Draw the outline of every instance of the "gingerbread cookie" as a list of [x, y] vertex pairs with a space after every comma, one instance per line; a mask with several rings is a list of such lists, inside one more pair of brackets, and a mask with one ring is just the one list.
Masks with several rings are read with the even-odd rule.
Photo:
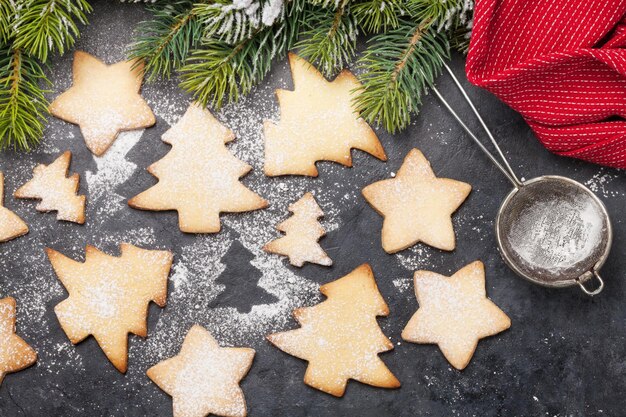
[[16, 328], [16, 303], [14, 299], [9, 297], [0, 300], [0, 385], [6, 374], [22, 370], [34, 364], [37, 359], [37, 354], [23, 339], [15, 334]]
[[469, 184], [446, 178], [436, 178], [428, 161], [418, 149], [412, 149], [406, 157], [395, 178], [387, 179], [371, 184], [362, 190], [364, 197], [375, 210], [384, 217], [382, 232], [382, 247], [388, 253], [394, 253], [405, 249], [419, 242], [423, 242], [436, 248], [450, 251], [455, 248], [455, 236], [451, 216], [469, 195], [471, 188]]
[[393, 349], [393, 345], [383, 333], [378, 325], [376, 317], [389, 315], [389, 309], [378, 290], [372, 270], [368, 264], [364, 264], [347, 275], [319, 289], [328, 298], [317, 306], [295, 309], [294, 316], [302, 327], [295, 330], [269, 335], [268, 340], [280, 349], [309, 363], [304, 379], [306, 384], [335, 396], [343, 396], [348, 379], [353, 379], [373, 386], [389, 388], [399, 387], [400, 383], [378, 356], [379, 353]]
[[25, 199], [41, 199], [36, 209], [42, 212], [57, 211], [57, 219], [83, 224], [85, 220], [85, 203], [86, 199], [84, 195], [77, 195], [80, 176], [76, 172], [67, 178], [72, 154], [67, 150], [52, 163], [48, 166], [41, 164], [36, 166], [33, 171], [33, 178], [15, 191], [14, 197]]
[[423, 344], [437, 344], [446, 358], [455, 368], [462, 370], [467, 366], [477, 346], [479, 339], [494, 335], [508, 329], [511, 324], [509, 317], [486, 296], [484, 267], [481, 261], [475, 261], [458, 271], [449, 278], [429, 271], [417, 271], [414, 276], [415, 291], [419, 307], [402, 332], [402, 338], [406, 341]]
[[265, 174], [269, 176], [295, 175], [318, 176], [318, 171], [314, 163], [321, 160], [337, 162], [348, 167], [352, 166], [351, 149], [360, 149], [382, 160], [386, 160], [386, 155], [382, 146], [373, 130], [359, 115], [353, 102], [354, 93], [361, 85], [354, 75], [347, 70], [342, 71], [332, 82], [328, 82], [312, 65], [294, 54], [289, 54], [289, 58], [294, 86], [294, 91], [277, 90], [276, 94], [280, 105], [280, 122], [264, 121], [265, 145]]
[[5, 242], [26, 234], [29, 230], [27, 224], [18, 216], [15, 213], [3, 206], [4, 198], [4, 176], [2, 172], [0, 172], [0, 242]]
[[148, 127], [154, 125], [156, 121], [154, 114], [139, 93], [143, 79], [144, 62], [128, 61], [107, 65], [95, 57], [83, 51], [76, 51], [74, 55], [73, 70], [73, 86], [57, 97], [49, 107], [51, 114], [68, 122], [79, 125], [87, 147], [95, 155], [100, 156], [109, 148], [120, 132]]
[[285, 236], [275, 240], [265, 245], [263, 249], [268, 252], [288, 256], [291, 264], [300, 267], [306, 262], [314, 263], [327, 266], [332, 265], [332, 261], [318, 243], [318, 240], [325, 235], [325, 230], [317, 220], [324, 214], [311, 193], [306, 193], [301, 199], [289, 206], [289, 210], [294, 215], [277, 226], [278, 230], [285, 233]]
[[219, 215], [222, 212], [244, 212], [267, 207], [268, 202], [243, 185], [238, 179], [246, 174], [253, 168], [232, 155], [224, 144], [234, 140], [233, 132], [218, 122], [209, 111], [196, 104], [191, 104], [182, 118], [163, 135], [162, 140], [173, 147], [166, 156], [149, 167], [148, 171], [160, 180], [157, 184], [129, 200], [128, 204], [133, 208], [158, 211], [175, 209], [178, 213], [180, 230], [189, 233], [218, 233], [221, 227]]
[[108, 358], [121, 373], [126, 372], [128, 353], [127, 348], [128, 334], [132, 333], [142, 337], [147, 337], [147, 320], [148, 306], [151, 300], [161, 307], [165, 306], [167, 294], [167, 280], [172, 262], [172, 254], [167, 251], [142, 249], [126, 243], [121, 243], [121, 256], [115, 257], [104, 253], [92, 246], [86, 246], [85, 262], [77, 262], [52, 249], [45, 249], [48, 257], [59, 279], [69, 293], [69, 297], [55, 307], [55, 312], [63, 329], [72, 343], [77, 344], [92, 334]]
[[177, 356], [163, 361], [154, 366], [147, 371], [147, 376], [164, 391], [173, 397], [173, 417], [202, 417], [211, 414], [229, 417], [246, 417], [246, 404], [239, 382], [249, 372], [255, 353], [254, 349], [244, 348], [220, 347], [208, 331], [198, 325], [194, 325], [189, 331]]

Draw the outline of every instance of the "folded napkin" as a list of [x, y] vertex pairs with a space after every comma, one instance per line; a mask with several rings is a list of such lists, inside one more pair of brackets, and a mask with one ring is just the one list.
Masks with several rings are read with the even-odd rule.
[[477, 0], [474, 13], [474, 25], [466, 67], [468, 79], [473, 83], [490, 91], [522, 115], [546, 148], [555, 153], [617, 168], [626, 168], [626, 48], [626, 0]]

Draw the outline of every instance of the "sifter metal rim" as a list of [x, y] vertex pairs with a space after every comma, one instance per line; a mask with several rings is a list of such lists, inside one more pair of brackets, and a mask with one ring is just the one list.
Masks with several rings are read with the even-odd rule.
[[[519, 276], [531, 282], [545, 287], [560, 288], [578, 285], [582, 286], [582, 284], [594, 276], [598, 276], [598, 271], [605, 262], [608, 256], [612, 245], [613, 235], [613, 231], [610, 219], [609, 214], [602, 200], [586, 186], [581, 183], [570, 178], [556, 175], [544, 175], [522, 182], [521, 186], [513, 189], [506, 197], [501, 204], [495, 220], [495, 229], [498, 248], [502, 258], [509, 267]], [[561, 280], [549, 282], [539, 280], [519, 269], [517, 265], [503, 248], [503, 240], [500, 224], [503, 211], [510, 201], [519, 191], [523, 186], [537, 182], [550, 179], [567, 182], [579, 188], [589, 195], [594, 202], [598, 205], [606, 222], [606, 232], [607, 238], [605, 247], [603, 252], [590, 270], [584, 273], [577, 278]]]

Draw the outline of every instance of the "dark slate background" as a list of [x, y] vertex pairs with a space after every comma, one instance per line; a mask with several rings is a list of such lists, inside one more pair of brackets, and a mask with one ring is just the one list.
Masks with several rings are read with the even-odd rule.
[[[485, 158], [432, 96], [426, 96], [422, 111], [410, 128], [394, 137], [378, 131], [390, 159], [386, 164], [355, 151], [355, 169], [330, 169], [328, 164], [320, 164], [320, 182], [331, 187], [345, 175], [362, 175], [361, 186], [395, 172], [409, 149], [416, 146], [423, 150], [439, 176], [455, 178], [471, 183], [475, 189], [461, 209], [473, 221], [457, 224], [458, 248], [450, 254], [431, 249], [426, 268], [448, 274], [479, 258], [486, 264], [488, 295], [512, 318], [511, 330], [480, 342], [473, 360], [462, 373], [451, 368], [435, 346], [402, 343], [381, 356], [403, 385], [399, 390], [383, 390], [352, 382], [341, 400], [315, 390], [301, 383], [306, 364], [259, 340], [253, 368], [242, 384], [250, 415], [319, 416], [357, 415], [374, 416], [623, 416], [626, 408], [626, 270], [625, 173], [552, 155], [539, 144], [521, 117], [484, 91], [468, 86], [469, 93], [501, 142], [514, 168], [525, 178], [546, 174], [564, 175], [585, 183], [597, 174], [611, 176], [600, 193], [612, 217], [615, 234], [612, 252], [602, 272], [607, 284], [603, 293], [592, 300], [576, 288], [557, 290], [538, 287], [515, 276], [505, 265], [497, 252], [492, 223], [500, 203], [510, 189], [510, 184]], [[75, 347], [84, 360], [85, 372], [69, 367], [53, 374], [40, 372], [38, 366], [8, 376], [0, 388], [0, 416], [116, 416], [171, 415], [171, 398], [150, 383], [130, 383], [107, 362], [92, 338]], [[322, 284], [339, 277], [366, 261], [372, 264], [381, 291], [390, 306], [391, 316], [378, 321], [395, 343], [403, 327], [418, 306], [411, 290], [401, 294], [390, 278], [411, 276], [395, 257], [384, 254], [378, 238], [382, 219], [361, 200], [352, 211], [340, 213], [341, 226], [321, 241], [336, 264], [330, 268], [307, 265], [296, 273]], [[101, 234], [146, 223], [154, 225], [175, 221], [175, 215], [138, 212], [125, 207], [118, 223], [109, 230], [86, 230], [84, 241], [72, 242], [65, 232], [80, 226], [55, 221], [54, 216], [37, 214], [30, 203], [19, 202], [7, 197], [6, 205], [21, 214], [32, 227], [29, 235], [4, 245], [21, 245], [25, 257], [36, 241], [75, 249], [79, 255], [91, 232]], [[94, 0], [95, 10], [76, 47], [97, 54], [129, 40], [136, 23], [146, 16], [142, 6]], [[44, 141], [74, 133], [72, 171], [80, 173], [97, 170], [75, 126], [51, 119]], [[162, 156], [169, 148], [158, 139], [168, 125], [160, 118], [127, 156], [141, 168]], [[29, 154], [0, 154], [0, 169], [6, 172], [8, 197], [17, 186], [10, 176], [27, 162], [51, 162], [52, 156], [36, 152]], [[30, 278], [23, 272], [18, 261], [11, 260], [0, 276], [0, 296], [5, 296], [9, 282], [27, 285]], [[156, 227], [158, 243], [176, 251], [188, 239], [175, 228]], [[129, 198], [155, 181], [141, 169], [118, 193]], [[467, 120], [471, 116], [449, 79], [442, 77], [437, 85]], [[52, 80], [68, 83], [71, 53], [50, 65]], [[45, 303], [52, 324], [46, 338], [62, 341], [65, 337], [53, 316], [53, 306], [66, 296], [62, 295]], [[274, 87], [290, 80], [286, 62], [280, 62], [265, 84]], [[181, 95], [172, 82], [146, 86], [146, 96], [156, 89], [168, 94]], [[463, 74], [463, 60], [456, 56], [452, 65], [457, 74]], [[151, 306], [150, 330], [161, 311]], [[238, 252], [232, 249], [227, 262], [236, 264]], [[56, 279], [50, 267], [42, 266], [52, 281]], [[37, 225], [47, 226], [47, 233], [37, 233]], [[28, 340], [36, 349], [40, 341]], [[250, 254], [241, 252], [246, 263]], [[474, 120], [469, 126], [479, 129]], [[0, 244], [0, 258], [5, 249]]]

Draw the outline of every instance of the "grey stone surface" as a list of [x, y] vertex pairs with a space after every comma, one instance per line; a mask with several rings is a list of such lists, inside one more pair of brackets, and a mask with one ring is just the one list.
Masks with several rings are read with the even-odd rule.
[[[372, 265], [380, 289], [392, 313], [378, 322], [397, 347], [381, 356], [403, 385], [399, 390], [383, 390], [351, 381], [344, 397], [339, 400], [302, 384], [306, 363], [275, 349], [258, 336], [248, 343], [258, 351], [252, 369], [242, 385], [251, 416], [542, 416], [622, 416], [626, 407], [626, 221], [626, 173], [552, 155], [539, 144], [521, 117], [488, 93], [465, 84], [520, 176], [528, 178], [544, 174], [564, 175], [590, 185], [604, 201], [612, 217], [615, 234], [612, 252], [602, 271], [607, 283], [603, 294], [591, 300], [578, 289], [543, 289], [519, 278], [502, 262], [497, 250], [492, 224], [500, 203], [510, 189], [509, 183], [486, 159], [432, 96], [426, 96], [422, 111], [408, 130], [394, 136], [378, 131], [389, 157], [387, 164], [355, 151], [355, 168], [349, 169], [322, 162], [318, 179], [297, 180], [325, 195], [345, 182], [355, 188], [349, 208], [332, 215], [339, 226], [320, 241], [334, 261], [332, 269], [307, 264], [303, 269], [287, 268], [317, 285], [336, 279], [366, 261]], [[159, 138], [169, 126], [159, 111], [157, 125], [145, 131], [140, 141], [125, 156], [139, 168], [113, 192], [120, 194], [122, 208], [104, 222], [97, 222], [106, 206], [89, 193], [84, 177], [99, 170], [75, 126], [50, 118], [43, 145], [30, 154], [1, 153], [0, 168], [6, 174], [6, 203], [27, 221], [32, 231], [26, 236], [0, 246], [0, 296], [12, 295], [18, 299], [18, 331], [40, 354], [38, 365], [7, 377], [0, 388], [0, 416], [171, 416], [171, 399], [145, 377], [145, 369], [157, 359], [140, 360], [143, 348], [158, 331], [156, 322], [171, 309], [198, 309], [192, 305], [175, 305], [171, 298], [165, 310], [150, 307], [148, 342], [132, 336], [129, 375], [117, 373], [91, 338], [77, 346], [70, 346], [53, 313], [54, 305], [66, 297], [42, 251], [46, 245], [81, 259], [85, 244], [92, 243], [111, 253], [117, 253], [117, 237], [150, 226], [150, 247], [170, 248], [179, 259], [182, 248], [197, 238], [179, 233], [174, 213], [141, 212], [128, 208], [124, 201], [155, 182], [143, 169], [169, 151]], [[511, 330], [481, 342], [469, 366], [462, 373], [450, 367], [436, 346], [403, 343], [399, 333], [417, 307], [410, 279], [412, 274], [402, 256], [423, 268], [448, 275], [477, 258], [486, 264], [488, 295], [512, 318]], [[422, 246], [394, 257], [384, 253], [379, 243], [382, 220], [360, 196], [359, 188], [396, 171], [410, 148], [419, 147], [430, 160], [437, 175], [470, 182], [474, 189], [455, 217], [458, 248], [450, 254]], [[88, 195], [87, 223], [83, 226], [55, 221], [55, 215], [35, 212], [33, 203], [11, 199], [10, 194], [26, 179], [35, 163], [50, 163], [65, 148], [74, 153], [71, 171], [81, 173], [81, 190]], [[113, 62], [122, 58], [133, 27], [146, 15], [141, 6], [98, 1], [77, 47]], [[172, 81], [145, 86], [144, 94], [154, 108], [166, 108], [172, 102], [178, 116], [189, 100]], [[267, 80], [243, 106], [276, 106], [270, 91], [291, 85], [287, 64], [281, 61]], [[67, 88], [71, 79], [71, 54], [52, 62], [49, 72], [54, 82], [52, 97]], [[437, 84], [475, 130], [479, 128], [450, 81], [443, 75]], [[253, 173], [244, 183], [274, 188], [287, 179], [264, 179], [258, 160]], [[200, 324], [213, 299], [203, 299], [202, 287], [197, 290], [200, 309], [193, 317]], [[222, 233], [245, 236], [246, 230], [237, 230], [237, 218], [250, 214], [228, 215], [232, 220]], [[178, 351], [180, 336], [167, 351], [155, 355], [161, 359]], [[457, 74], [463, 74], [463, 60], [457, 56], [452, 63]], [[227, 263], [237, 262], [237, 250], [230, 250]], [[282, 329], [296, 326], [287, 317]], [[250, 264], [250, 274], [259, 274]]]

